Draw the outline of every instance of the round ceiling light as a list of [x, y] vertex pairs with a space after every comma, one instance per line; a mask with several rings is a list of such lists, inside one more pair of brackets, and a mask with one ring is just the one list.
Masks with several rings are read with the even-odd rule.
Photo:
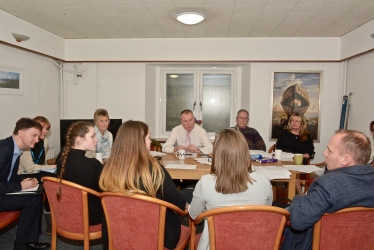
[[205, 15], [204, 15], [200, 13], [194, 12], [183, 12], [176, 15], [175, 14], [175, 19], [184, 24], [189, 25], [193, 25], [201, 22], [201, 21], [205, 20]]

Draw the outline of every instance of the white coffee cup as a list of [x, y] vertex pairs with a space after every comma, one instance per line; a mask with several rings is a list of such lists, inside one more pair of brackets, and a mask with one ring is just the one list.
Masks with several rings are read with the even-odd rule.
[[95, 153], [95, 158], [102, 163], [103, 159], [102, 157], [102, 153]]
[[273, 158], [280, 160], [281, 160], [282, 152], [282, 150], [278, 149], [276, 149], [275, 152], [275, 157]]
[[179, 150], [175, 153], [177, 158], [181, 159], [185, 159], [186, 150], [182, 149]]

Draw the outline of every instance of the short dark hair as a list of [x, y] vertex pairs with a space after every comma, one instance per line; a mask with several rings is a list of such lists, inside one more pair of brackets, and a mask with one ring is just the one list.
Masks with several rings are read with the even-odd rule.
[[237, 118], [241, 112], [246, 112], [249, 118], [249, 112], [245, 109], [241, 109], [239, 110], [238, 110], [237, 114]]
[[369, 139], [366, 135], [361, 132], [353, 130], [337, 130], [335, 134], [340, 134], [343, 136], [340, 140], [339, 147], [339, 155], [349, 154], [354, 160], [356, 165], [363, 165], [368, 163], [370, 158], [371, 152], [371, 143]]
[[41, 131], [42, 131], [42, 127], [40, 123], [29, 118], [20, 118], [16, 123], [15, 130], [14, 128], [13, 135], [17, 135], [19, 130], [24, 130], [32, 128], [35, 128]]
[[373, 120], [370, 124], [370, 128], [369, 129], [371, 130], [374, 124], [374, 122]]
[[186, 109], [182, 111], [181, 110], [180, 116], [183, 114], [187, 114], [191, 113], [193, 116], [193, 112], [191, 110], [187, 109]]

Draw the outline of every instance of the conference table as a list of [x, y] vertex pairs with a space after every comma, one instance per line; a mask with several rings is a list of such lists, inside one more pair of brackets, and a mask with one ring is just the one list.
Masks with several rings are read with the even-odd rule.
[[[168, 154], [164, 155], [160, 161], [164, 166], [169, 163], [173, 163], [191, 165], [196, 165], [196, 169], [175, 169], [165, 168], [169, 173], [173, 179], [186, 180], [199, 180], [202, 175], [209, 174], [211, 170], [211, 165], [203, 164], [200, 163], [193, 158], [187, 158], [183, 160], [178, 159], [174, 154]], [[296, 174], [304, 173], [302, 172], [294, 171], [290, 171], [291, 173], [290, 179], [279, 179], [271, 180], [273, 187], [273, 199], [276, 200], [275, 183], [278, 182], [284, 182], [288, 183], [288, 191], [287, 198], [292, 200], [296, 193]], [[263, 166], [261, 167], [272, 166], [294, 165], [294, 161], [281, 161], [269, 163], [259, 163], [252, 160], [252, 166]]]

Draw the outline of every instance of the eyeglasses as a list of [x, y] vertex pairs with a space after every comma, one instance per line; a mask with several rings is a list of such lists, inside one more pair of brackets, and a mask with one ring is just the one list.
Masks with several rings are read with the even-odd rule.
[[243, 120], [248, 120], [250, 118], [244, 117], [238, 117], [238, 119]]

